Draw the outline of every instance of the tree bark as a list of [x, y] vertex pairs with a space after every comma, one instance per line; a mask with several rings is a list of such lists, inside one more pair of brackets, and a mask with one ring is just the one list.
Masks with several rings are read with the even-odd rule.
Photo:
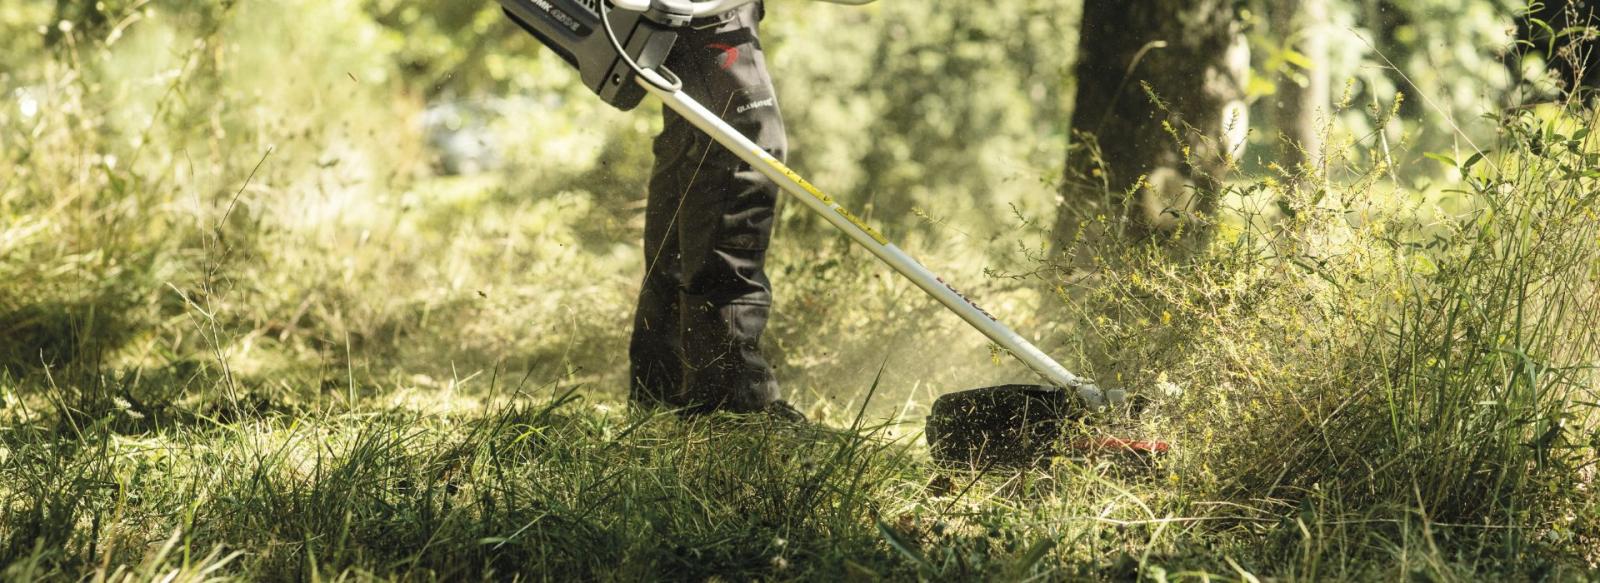
[[1068, 152], [1056, 233], [1060, 251], [1072, 251], [1080, 242], [1108, 236], [1129, 243], [1155, 241], [1183, 254], [1199, 249], [1208, 238], [1223, 179], [1242, 149], [1248, 123], [1244, 95], [1250, 58], [1232, 0], [1085, 0], [1077, 73], [1076, 105], [1072, 115], [1073, 139]]
[[1283, 138], [1279, 163], [1287, 169], [1319, 173], [1322, 147], [1322, 132], [1317, 122], [1318, 112], [1326, 109], [1330, 95], [1327, 37], [1324, 27], [1328, 21], [1326, 0], [1301, 0], [1297, 2], [1267, 2], [1274, 32], [1285, 46], [1303, 55], [1310, 64], [1309, 68], [1286, 71], [1279, 75], [1273, 107], [1274, 123]]

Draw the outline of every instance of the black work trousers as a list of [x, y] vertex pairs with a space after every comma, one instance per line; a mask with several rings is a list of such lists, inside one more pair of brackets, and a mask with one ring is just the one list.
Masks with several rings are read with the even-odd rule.
[[[646, 272], [636, 314], [630, 348], [632, 400], [696, 411], [725, 410], [744, 412], [762, 410], [778, 398], [777, 382], [759, 347], [773, 299], [764, 264], [771, 234], [777, 186], [671, 110], [664, 111], [664, 129], [652, 145], [656, 161], [649, 184], [644, 243]], [[681, 78], [684, 91], [782, 161], [788, 149], [783, 125], [756, 31], [764, 9], [756, 2], [719, 16], [697, 19], [681, 35], [665, 66]]]

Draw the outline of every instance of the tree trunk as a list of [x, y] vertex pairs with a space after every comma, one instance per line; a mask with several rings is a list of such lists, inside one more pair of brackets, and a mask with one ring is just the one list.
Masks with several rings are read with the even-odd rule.
[[1274, 122], [1283, 139], [1279, 162], [1284, 168], [1320, 173], [1322, 132], [1317, 122], [1318, 112], [1326, 110], [1330, 93], [1327, 35], [1323, 28], [1328, 21], [1326, 0], [1301, 0], [1297, 2], [1267, 2], [1274, 32], [1287, 48], [1299, 52], [1310, 65], [1309, 69], [1296, 66], [1280, 75], [1273, 103]]
[[1085, 0], [1077, 70], [1077, 98], [1071, 122], [1074, 132], [1067, 159], [1056, 232], [1061, 251], [1071, 251], [1080, 241], [1109, 237], [1132, 243], [1156, 241], [1183, 255], [1199, 249], [1207, 241], [1223, 178], [1241, 152], [1248, 126], [1244, 90], [1250, 56], [1231, 0]]

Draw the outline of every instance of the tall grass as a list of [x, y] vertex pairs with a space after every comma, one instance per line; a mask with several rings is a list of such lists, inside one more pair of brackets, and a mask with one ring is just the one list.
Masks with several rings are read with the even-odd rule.
[[[1356, 140], [1330, 152], [1325, 175], [1306, 169], [1231, 187], [1217, 242], [1203, 260], [1176, 263], [1149, 248], [1097, 250], [1096, 270], [1074, 274], [1059, 288], [1083, 324], [1082, 347], [1100, 375], [1159, 390], [1188, 463], [1175, 465], [1177, 476], [1192, 475], [1211, 493], [1240, 505], [1224, 514], [1287, 520], [1278, 535], [1307, 554], [1296, 575], [1319, 573], [1330, 556], [1365, 554], [1375, 548], [1404, 554], [1416, 540], [1463, 557], [1496, 557], [1547, 568], [1554, 548], [1586, 558], [1593, 540], [1593, 476], [1596, 452], [1597, 270], [1600, 266], [1600, 226], [1596, 225], [1594, 111], [1575, 102], [1509, 110], [1495, 119], [1500, 135], [1490, 151], [1472, 151], [1460, 161], [1438, 154], [1461, 186], [1414, 194], [1393, 183], [1383, 156]], [[1456, 577], [1446, 561], [1423, 569], [1434, 577]]]

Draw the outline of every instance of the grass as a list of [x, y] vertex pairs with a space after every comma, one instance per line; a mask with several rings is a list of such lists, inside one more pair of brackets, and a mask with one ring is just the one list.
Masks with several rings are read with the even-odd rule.
[[[67, 575], [108, 565], [133, 565], [170, 536], [194, 554], [172, 565], [247, 548], [225, 570], [271, 579], [337, 574], [426, 580], [498, 577], [633, 579], [656, 576], [748, 578], [935, 577], [1028, 574], [1039, 568], [1045, 553], [1082, 555], [1088, 568], [1128, 558], [1095, 556], [1119, 545], [1087, 535], [1093, 523], [1013, 524], [1003, 509], [1032, 514], [1034, 500], [1052, 491], [1049, 478], [1024, 476], [969, 491], [970, 483], [928, 486], [932, 472], [910, 452], [910, 442], [883, 439], [874, 428], [851, 431], [786, 426], [728, 418], [686, 424], [664, 415], [627, 415], [581, 402], [571, 391], [549, 403], [501, 406], [469, 414], [428, 416], [396, 410], [261, 420], [207, 430], [150, 431], [137, 437], [113, 437], [65, 457], [38, 436], [17, 436], [7, 446], [15, 462], [45, 469], [16, 488], [44, 499], [66, 487], [84, 494], [8, 521], [20, 544], [10, 574], [27, 579]], [[1077, 533], [1077, 542], [1059, 542], [1050, 532]], [[1131, 506], [1103, 518], [1139, 515]], [[1089, 489], [1124, 490], [1109, 482]], [[88, 532], [64, 525], [91, 522]]]
[[[395, 50], [353, 4], [303, 3], [325, 27], [309, 27], [248, 1], [139, 25], [119, 46], [75, 34], [6, 80], [37, 105], [0, 116], [0, 580], [14, 581], [407, 580], [1394, 580], [1586, 580], [1600, 558], [1600, 503], [1595, 494], [1600, 230], [1594, 112], [1577, 103], [1517, 109], [1495, 118], [1492, 151], [1443, 160], [1449, 185], [1428, 193], [1401, 186], [1398, 173], [1364, 136], [1331, 135], [1328, 165], [1233, 181], [1212, 244], [1198, 261], [1172, 261], [1159, 249], [1093, 240], [1066, 259], [1046, 255], [1053, 170], [986, 169], [1017, 178], [995, 187], [1012, 220], [996, 224], [962, 218], [973, 202], [931, 192], [912, 215], [886, 228], [1074, 369], [1153, 398], [1152, 411], [1116, 430], [1172, 441], [1176, 452], [1155, 469], [1066, 456], [1029, 470], [940, 466], [930, 461], [919, 428], [931, 400], [952, 390], [1033, 378], [900, 281], [790, 207], [783, 210], [772, 270], [780, 301], [767, 346], [789, 394], [821, 423], [803, 428], [729, 416], [689, 420], [623, 403], [626, 328], [641, 261], [633, 247], [648, 118], [606, 118], [582, 99], [524, 113], [507, 172], [459, 179], [429, 176], [416, 129], [394, 121], [417, 113], [393, 62]], [[297, 77], [273, 66], [326, 54], [328, 71]], [[559, 64], [533, 62], [530, 74], [560, 86]], [[297, 33], [288, 46], [260, 39]], [[1372, 123], [1399, 123], [1375, 108]]]

